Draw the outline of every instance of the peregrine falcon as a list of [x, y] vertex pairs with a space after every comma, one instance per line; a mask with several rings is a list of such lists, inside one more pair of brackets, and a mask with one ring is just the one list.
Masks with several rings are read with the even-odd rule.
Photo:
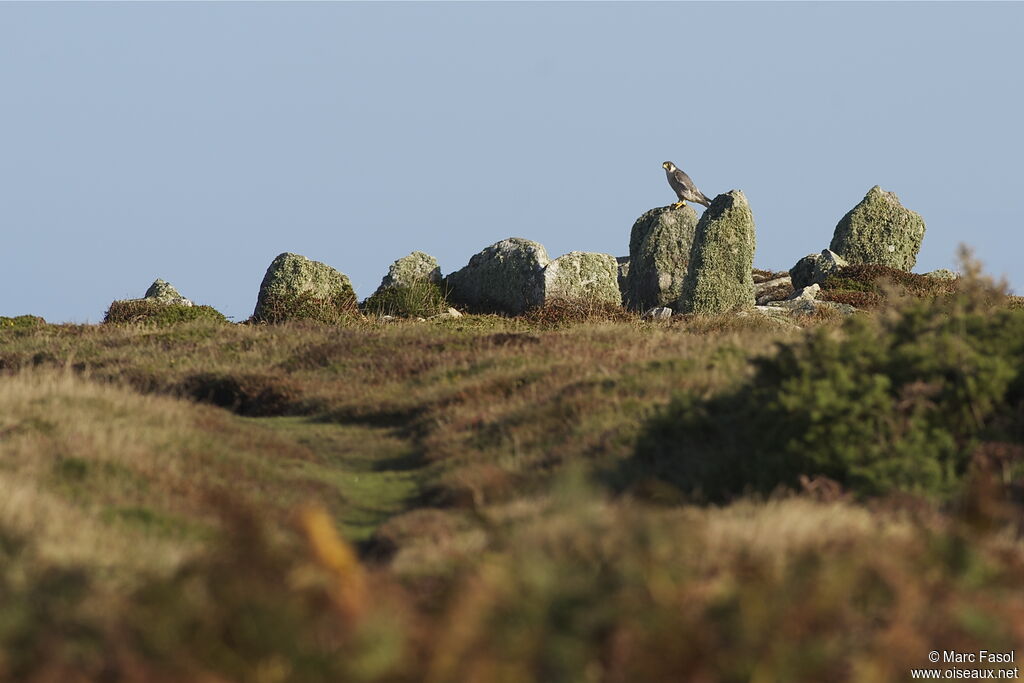
[[706, 207], [710, 206], [710, 199], [699, 190], [689, 176], [677, 167], [670, 161], [665, 161], [662, 165], [666, 172], [668, 182], [677, 195], [679, 200], [672, 208], [680, 208], [685, 205], [685, 201], [700, 203]]

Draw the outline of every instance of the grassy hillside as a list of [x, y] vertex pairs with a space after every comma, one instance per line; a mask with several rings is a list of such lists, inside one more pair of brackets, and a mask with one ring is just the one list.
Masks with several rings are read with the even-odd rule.
[[1024, 438], [1024, 313], [986, 285], [975, 282], [953, 296], [907, 302], [892, 294], [885, 309], [853, 319], [803, 318], [798, 327], [757, 317], [683, 318], [656, 324], [620, 313], [547, 309], [518, 318], [475, 316], [419, 322], [353, 318], [342, 324], [231, 325], [212, 319], [168, 324], [46, 325], [35, 319], [0, 329], [0, 679], [24, 681], [872, 681], [905, 680], [936, 649], [1008, 651], [1024, 639], [1024, 549], [1020, 541], [1019, 473]]

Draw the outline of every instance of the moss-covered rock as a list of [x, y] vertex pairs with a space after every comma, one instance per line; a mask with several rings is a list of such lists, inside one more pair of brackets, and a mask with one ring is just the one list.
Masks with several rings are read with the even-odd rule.
[[177, 323], [204, 320], [220, 323], [228, 323], [227, 318], [211, 306], [173, 303], [165, 303], [156, 298], [143, 298], [139, 299], [117, 300], [112, 302], [105, 314], [103, 324], [142, 324], [160, 326], [172, 325]]
[[298, 319], [305, 319], [328, 323], [335, 323], [357, 312], [355, 293], [348, 277], [330, 266], [293, 253], [282, 253], [274, 259], [268, 268], [262, 282], [253, 316], [254, 321], [275, 323]]
[[716, 314], [751, 308], [755, 305], [752, 265], [756, 243], [754, 221], [749, 205], [742, 191], [733, 190], [715, 198], [697, 224], [692, 257], [676, 310], [683, 313]]
[[851, 264], [871, 264], [884, 265], [906, 271], [913, 269], [925, 232], [925, 222], [919, 214], [903, 207], [895, 193], [883, 190], [875, 185], [867, 194], [862, 201], [844, 216], [836, 226], [830, 249], [839, 254]]
[[645, 311], [651, 308], [675, 304], [681, 293], [682, 283], [688, 269], [697, 223], [697, 212], [689, 205], [676, 209], [669, 206], [656, 208], [648, 211], [638, 218], [631, 229], [629, 261], [624, 300], [628, 308], [639, 311]]
[[435, 258], [421, 251], [415, 251], [397, 260], [390, 266], [388, 272], [383, 278], [375, 294], [379, 293], [383, 290], [392, 287], [407, 287], [419, 283], [431, 283], [435, 285], [440, 285], [442, 281], [441, 270]]
[[167, 281], [157, 278], [147, 290], [143, 298], [113, 301], [104, 315], [103, 323], [141, 323], [161, 326], [196, 320], [208, 320], [216, 322], [227, 322], [226, 317], [211, 306], [197, 306], [190, 300], [184, 297]]
[[544, 303], [544, 270], [550, 260], [543, 245], [523, 238], [508, 238], [490, 246], [473, 256], [465, 267], [449, 275], [445, 281], [450, 302], [465, 306], [469, 311], [482, 313], [493, 312], [517, 314]]
[[544, 270], [544, 299], [546, 303], [556, 299], [571, 300], [575, 299], [621, 305], [621, 295], [618, 284], [618, 264], [615, 257], [607, 254], [584, 252], [570, 252], [548, 263]]
[[146, 291], [144, 298], [158, 301], [162, 303], [189, 306], [193, 305], [192, 301], [182, 296], [169, 282], [158, 278], [152, 284]]

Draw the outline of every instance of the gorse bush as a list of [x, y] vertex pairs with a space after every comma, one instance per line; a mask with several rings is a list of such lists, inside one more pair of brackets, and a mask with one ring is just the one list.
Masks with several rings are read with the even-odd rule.
[[184, 322], [203, 320], [226, 323], [226, 317], [214, 308], [206, 305], [189, 306], [178, 304], [169, 304], [147, 299], [113, 301], [105, 314], [103, 323], [139, 323], [163, 326]]
[[368, 314], [379, 315], [388, 315], [400, 317], [428, 317], [442, 313], [448, 309], [446, 294], [439, 285], [431, 282], [417, 282], [412, 284], [387, 287], [375, 293], [364, 302], [363, 311]]
[[705, 400], [689, 395], [679, 396], [651, 422], [637, 449], [641, 471], [671, 483], [683, 491], [719, 501], [749, 491], [767, 493], [780, 486], [796, 486], [800, 476], [826, 476], [861, 494], [880, 494], [895, 490], [941, 495], [954, 491], [968, 470], [973, 452], [984, 441], [1024, 443], [1020, 420], [1024, 395], [1024, 311], [991, 304], [1001, 296], [981, 284], [951, 299], [907, 301], [888, 314], [874, 318], [854, 317], [838, 332], [818, 328], [801, 341], [782, 344], [775, 355], [754, 360], [754, 376], [736, 389]]

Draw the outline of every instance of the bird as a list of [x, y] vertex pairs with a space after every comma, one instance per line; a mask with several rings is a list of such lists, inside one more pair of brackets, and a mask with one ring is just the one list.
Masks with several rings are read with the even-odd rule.
[[676, 209], [683, 207], [687, 201], [701, 204], [706, 207], [710, 206], [711, 200], [699, 190], [689, 176], [670, 161], [666, 161], [661, 165], [665, 170], [669, 184], [675, 192], [679, 201], [671, 206]]

